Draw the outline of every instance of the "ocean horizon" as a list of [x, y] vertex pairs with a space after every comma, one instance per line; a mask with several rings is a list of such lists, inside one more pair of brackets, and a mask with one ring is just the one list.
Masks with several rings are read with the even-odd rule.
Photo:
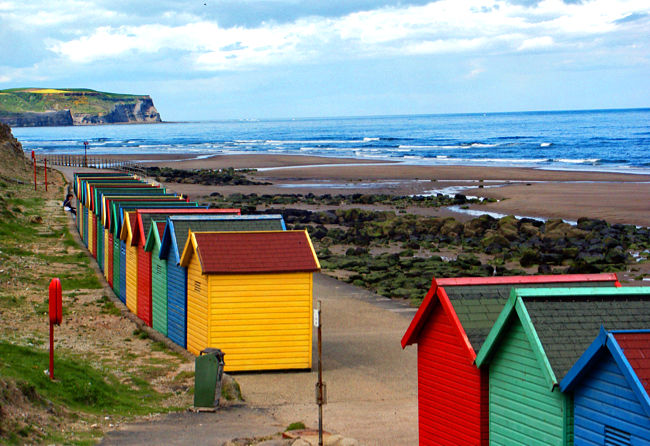
[[269, 119], [248, 119], [205, 121], [165, 122], [160, 124], [14, 128], [13, 133], [23, 145], [25, 151], [33, 150], [38, 154], [84, 154], [84, 140], [89, 142], [89, 154], [99, 156], [146, 154], [211, 155], [260, 154], [305, 155], [426, 165], [465, 165], [591, 171], [603, 171], [650, 174], [650, 108], [561, 111], [541, 111], [349, 117]]

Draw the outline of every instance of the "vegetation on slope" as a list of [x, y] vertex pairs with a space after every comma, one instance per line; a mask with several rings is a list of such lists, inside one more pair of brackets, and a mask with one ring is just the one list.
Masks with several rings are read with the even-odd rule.
[[147, 96], [142, 96], [101, 92], [88, 89], [45, 89], [23, 88], [21, 89], [14, 89], [0, 90], [0, 113], [20, 113], [70, 109], [73, 114], [92, 114], [101, 116], [110, 113], [116, 102], [127, 104], [133, 104], [139, 99]]

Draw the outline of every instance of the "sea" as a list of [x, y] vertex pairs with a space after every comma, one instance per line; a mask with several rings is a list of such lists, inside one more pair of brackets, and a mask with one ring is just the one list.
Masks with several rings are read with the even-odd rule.
[[89, 142], [88, 155], [107, 156], [118, 154], [195, 154], [197, 158], [214, 155], [245, 154], [272, 154], [303, 155], [389, 161], [406, 164], [529, 167], [541, 169], [603, 171], [650, 174], [650, 108], [638, 109], [460, 114], [317, 118], [262, 120], [235, 120], [161, 123], [162, 124], [16, 128], [12, 130], [27, 152], [33, 150], [38, 154], [84, 154], [84, 141]]

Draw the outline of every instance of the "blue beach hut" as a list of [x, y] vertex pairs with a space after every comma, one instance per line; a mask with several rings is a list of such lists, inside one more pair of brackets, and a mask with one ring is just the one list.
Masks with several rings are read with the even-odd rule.
[[650, 330], [608, 331], [602, 328], [598, 336], [567, 374], [560, 384], [560, 391], [565, 392], [573, 392], [574, 408], [574, 434], [575, 444], [620, 445], [650, 445]]

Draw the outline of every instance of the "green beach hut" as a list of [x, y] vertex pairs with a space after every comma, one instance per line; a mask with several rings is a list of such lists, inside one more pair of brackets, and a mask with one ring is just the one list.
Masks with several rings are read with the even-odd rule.
[[152, 309], [152, 327], [163, 335], [167, 336], [167, 262], [159, 257], [162, 239], [167, 221], [152, 220], [147, 237], [144, 250], [151, 253], [151, 275]]
[[548, 446], [573, 445], [573, 403], [571, 395], [560, 392], [559, 383], [599, 333], [601, 325], [614, 330], [642, 329], [650, 326], [650, 287], [623, 287], [619, 288], [557, 288], [513, 289], [511, 295], [476, 357], [477, 367], [489, 367], [489, 443], [495, 445]]

